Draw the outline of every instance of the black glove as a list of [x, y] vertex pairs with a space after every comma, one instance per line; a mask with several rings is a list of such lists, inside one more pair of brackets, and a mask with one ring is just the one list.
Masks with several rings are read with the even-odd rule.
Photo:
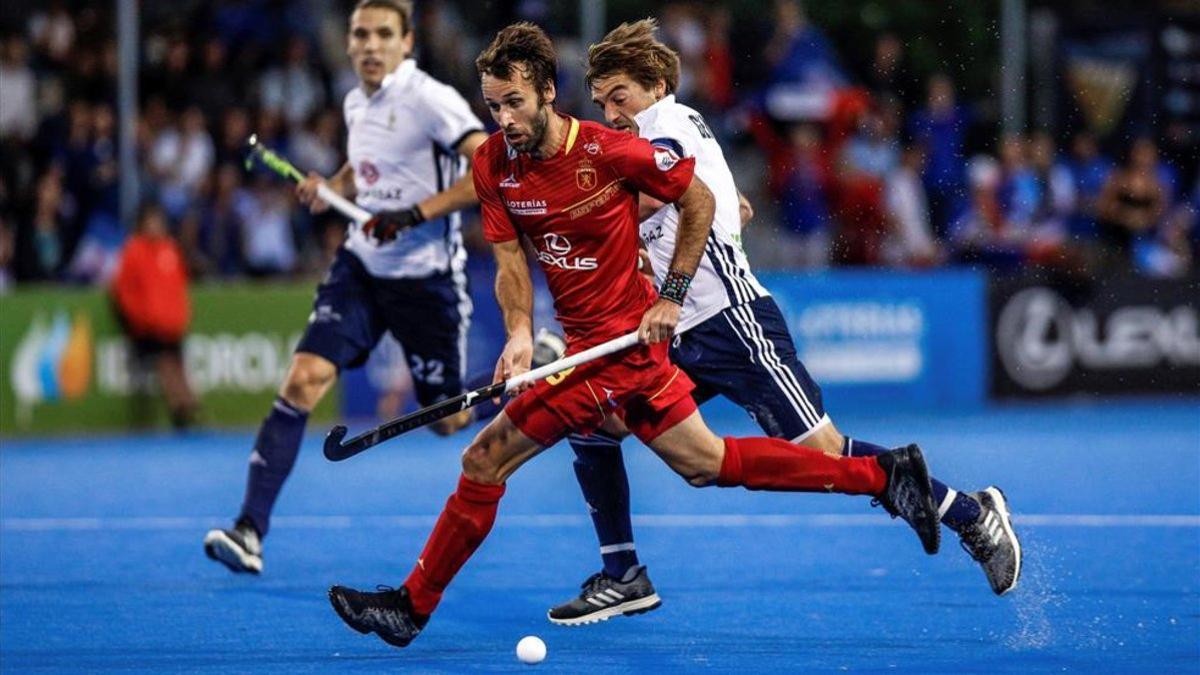
[[400, 232], [418, 225], [426, 220], [418, 205], [411, 206], [411, 208], [397, 211], [383, 211], [376, 214], [363, 225], [363, 231], [369, 237], [373, 237], [380, 244], [394, 240]]

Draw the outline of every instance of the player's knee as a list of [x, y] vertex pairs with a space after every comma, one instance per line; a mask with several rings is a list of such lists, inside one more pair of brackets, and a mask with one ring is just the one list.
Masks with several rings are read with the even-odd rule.
[[320, 357], [304, 355], [296, 355], [293, 360], [286, 379], [279, 394], [291, 404], [302, 409], [311, 410], [319, 401], [336, 376], [336, 367], [328, 361]]
[[500, 465], [496, 460], [488, 441], [481, 438], [482, 433], [463, 451], [461, 460], [463, 475], [473, 481], [484, 484], [497, 485], [504, 482]]

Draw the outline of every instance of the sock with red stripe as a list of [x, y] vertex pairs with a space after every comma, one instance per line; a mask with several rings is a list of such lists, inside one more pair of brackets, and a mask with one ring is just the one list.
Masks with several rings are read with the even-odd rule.
[[886, 488], [886, 474], [873, 457], [833, 457], [813, 448], [793, 444], [785, 440], [772, 438], [726, 438], [725, 442], [725, 455], [716, 484], [723, 487], [741, 486], [753, 490], [812, 492], [832, 492], [856, 495], [878, 495]]
[[487, 536], [495, 521], [499, 501], [505, 491], [505, 485], [489, 485], [476, 482], [463, 475], [460, 479], [456, 492], [450, 496], [414, 568], [404, 583], [408, 590], [415, 614], [429, 616], [438, 604], [446, 587]]

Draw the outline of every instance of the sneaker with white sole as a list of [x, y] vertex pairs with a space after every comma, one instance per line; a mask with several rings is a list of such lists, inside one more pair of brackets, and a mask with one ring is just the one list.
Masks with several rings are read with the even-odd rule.
[[548, 620], [556, 625], [573, 626], [604, 621], [614, 616], [629, 616], [648, 612], [660, 606], [661, 601], [650, 580], [645, 565], [639, 565], [629, 569], [621, 579], [614, 578], [602, 571], [591, 576], [582, 585], [582, 591], [579, 596], [548, 611]]
[[257, 531], [248, 521], [239, 521], [232, 530], [214, 529], [209, 531], [204, 539], [204, 548], [208, 557], [223, 564], [235, 573], [261, 574], [263, 565], [261, 541]]
[[1001, 596], [1016, 588], [1021, 571], [1022, 553], [1019, 540], [1014, 532], [1006, 498], [999, 488], [993, 486], [970, 495], [981, 504], [981, 513], [974, 523], [963, 529], [960, 535], [962, 548], [980, 564], [994, 593]]

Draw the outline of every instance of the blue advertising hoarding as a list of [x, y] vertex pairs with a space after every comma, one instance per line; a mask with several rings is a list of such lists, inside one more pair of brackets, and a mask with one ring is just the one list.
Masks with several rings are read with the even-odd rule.
[[[787, 321], [801, 359], [823, 391], [827, 408], [834, 412], [860, 409], [928, 409], [946, 406], [974, 408], [983, 405], [986, 389], [986, 281], [984, 275], [966, 269], [916, 273], [836, 270], [818, 273], [762, 273], [757, 276], [774, 296]], [[342, 380], [342, 412], [346, 417], [387, 417], [415, 409], [407, 367], [399, 347], [388, 337], [376, 350], [364, 368], [345, 373]], [[470, 265], [469, 277], [475, 309], [468, 341], [468, 375], [491, 371], [504, 343], [503, 323], [493, 295], [494, 262], [481, 256]], [[540, 272], [534, 272], [536, 326], [554, 327], [552, 302]]]
[[983, 274], [969, 270], [948, 270], [915, 273], [841, 270], [810, 274], [768, 273], [757, 275], [774, 296], [787, 321], [802, 361], [823, 391], [827, 408], [834, 411], [859, 408], [932, 408], [944, 406], [975, 407], [982, 405], [985, 397], [986, 305], [986, 280]]

